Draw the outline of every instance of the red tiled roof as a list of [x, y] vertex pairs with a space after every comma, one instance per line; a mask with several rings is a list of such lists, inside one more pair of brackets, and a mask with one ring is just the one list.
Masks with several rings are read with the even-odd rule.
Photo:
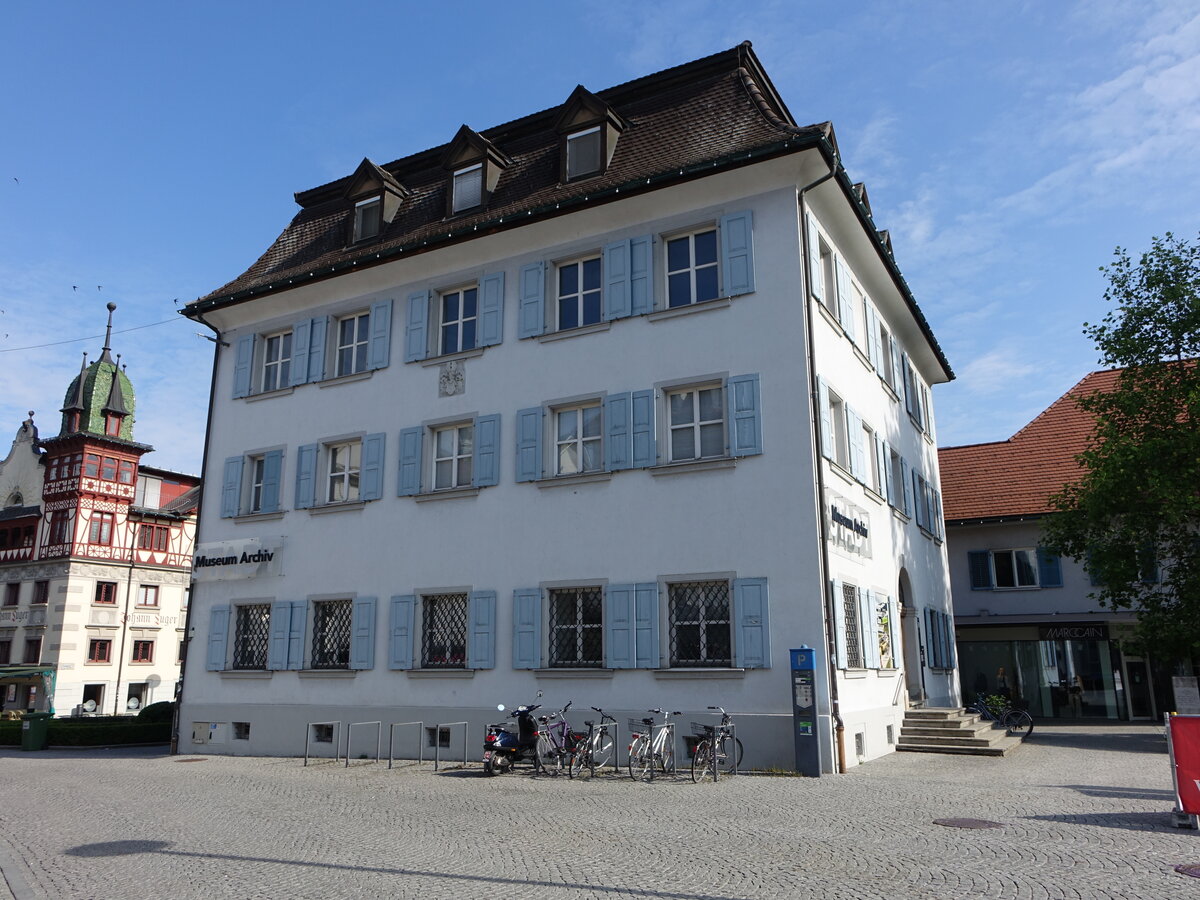
[[1079, 476], [1080, 468], [1074, 457], [1086, 449], [1094, 428], [1094, 419], [1076, 403], [1078, 397], [1112, 390], [1122, 369], [1092, 372], [1007, 441], [939, 449], [944, 515], [947, 521], [1042, 514], [1050, 511], [1049, 498]]

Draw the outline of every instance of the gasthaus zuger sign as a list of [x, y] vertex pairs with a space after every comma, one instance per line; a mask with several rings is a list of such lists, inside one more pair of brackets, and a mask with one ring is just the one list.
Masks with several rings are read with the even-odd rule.
[[282, 537], [270, 538], [250, 538], [199, 545], [194, 555], [193, 566], [193, 581], [217, 581], [254, 578], [281, 574]]

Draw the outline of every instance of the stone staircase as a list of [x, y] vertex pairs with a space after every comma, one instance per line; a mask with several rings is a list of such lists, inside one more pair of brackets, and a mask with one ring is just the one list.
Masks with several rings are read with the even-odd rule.
[[897, 746], [898, 751], [981, 755], [1002, 757], [1008, 755], [1021, 745], [1021, 738], [1010, 736], [992, 721], [981, 721], [979, 714], [960, 709], [921, 708], [906, 711]]

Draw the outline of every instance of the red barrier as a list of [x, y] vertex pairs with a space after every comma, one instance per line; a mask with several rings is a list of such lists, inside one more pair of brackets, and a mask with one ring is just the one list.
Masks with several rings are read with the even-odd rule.
[[1169, 719], [1170, 741], [1176, 789], [1181, 808], [1184, 812], [1193, 815], [1200, 815], [1200, 716], [1171, 716]]

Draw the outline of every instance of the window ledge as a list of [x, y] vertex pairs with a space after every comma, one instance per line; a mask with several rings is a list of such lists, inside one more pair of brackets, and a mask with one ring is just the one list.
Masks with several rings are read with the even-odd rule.
[[883, 678], [896, 678], [899, 674], [900, 670], [893, 668], [881, 668], [877, 670], [877, 676]]
[[659, 680], [688, 680], [692, 679], [709, 680], [718, 680], [743, 679], [747, 670], [740, 668], [676, 668], [672, 669], [657, 669], [653, 670], [654, 677]]
[[540, 668], [533, 671], [538, 678], [550, 679], [611, 680], [615, 670], [611, 669], [563, 668]]
[[855, 340], [851, 341], [854, 352], [860, 361], [869, 371], [874, 372], [875, 368], [869, 357], [859, 346]]
[[368, 380], [373, 376], [374, 369], [365, 371], [334, 377], [317, 382], [319, 388], [325, 388], [350, 383]]
[[463, 679], [472, 679], [475, 675], [476, 669], [454, 669], [450, 668], [440, 669], [436, 668], [428, 669], [418, 669], [404, 670], [406, 675], [411, 678], [440, 678]]
[[312, 507], [308, 509], [309, 515], [321, 515], [345, 512], [357, 512], [362, 510], [365, 505], [366, 501], [359, 500], [339, 503], [332, 503]]
[[222, 679], [243, 680], [267, 680], [271, 679], [274, 673], [268, 670], [223, 670], [218, 673]]
[[892, 400], [898, 402], [900, 398], [899, 395], [892, 385], [890, 385], [881, 373], [879, 377], [886, 394], [890, 396]]
[[486, 347], [478, 347], [470, 350], [460, 352], [429, 357], [419, 362], [422, 367], [427, 367], [438, 366], [444, 363], [452, 361], [471, 359], [481, 357], [484, 353]]
[[844, 678], [852, 680], [858, 680], [867, 678], [869, 669], [861, 668], [849, 668], [841, 670], [841, 671]]
[[885, 498], [874, 489], [869, 486], [864, 485], [866, 496], [881, 505], [886, 502]]
[[832, 472], [838, 476], [849, 485], [853, 486], [859, 483], [842, 465], [834, 460], [826, 458]]
[[548, 332], [535, 336], [537, 341], [541, 343], [548, 343], [611, 330], [611, 322], [601, 322], [595, 324], [582, 326], [574, 328]]
[[834, 313], [830, 311], [822, 301], [812, 296], [811, 302], [815, 304], [821, 314], [830, 326], [834, 328], [839, 334], [844, 334], [844, 329]]
[[233, 518], [236, 524], [246, 524], [283, 519], [284, 511], [280, 510], [275, 512], [265, 513], [253, 513], [241, 514]]
[[473, 498], [479, 494], [481, 487], [468, 487], [426, 492], [414, 495], [413, 498], [416, 502], [421, 503], [432, 501]]
[[647, 321], [656, 322], [696, 313], [729, 308], [732, 302], [731, 297], [723, 297], [684, 306], [657, 310], [646, 315]]
[[297, 671], [300, 678], [322, 678], [345, 679], [352, 679], [357, 675], [357, 670], [347, 669], [302, 669]]
[[254, 402], [292, 394], [295, 389], [295, 385], [270, 391], [250, 394], [242, 398], [248, 402]]
[[573, 475], [555, 476], [539, 479], [534, 482], [539, 489], [573, 486], [583, 484], [607, 482], [611, 480], [613, 473], [605, 471], [601, 472], [586, 473]]
[[720, 458], [696, 460], [662, 464], [650, 467], [647, 470], [654, 476], [681, 474], [694, 472], [735, 468], [737, 460], [733, 457], [720, 457]]
[[901, 521], [906, 523], [910, 520], [910, 516], [906, 514], [902, 511], [896, 507], [892, 507], [892, 511], [893, 515]]

